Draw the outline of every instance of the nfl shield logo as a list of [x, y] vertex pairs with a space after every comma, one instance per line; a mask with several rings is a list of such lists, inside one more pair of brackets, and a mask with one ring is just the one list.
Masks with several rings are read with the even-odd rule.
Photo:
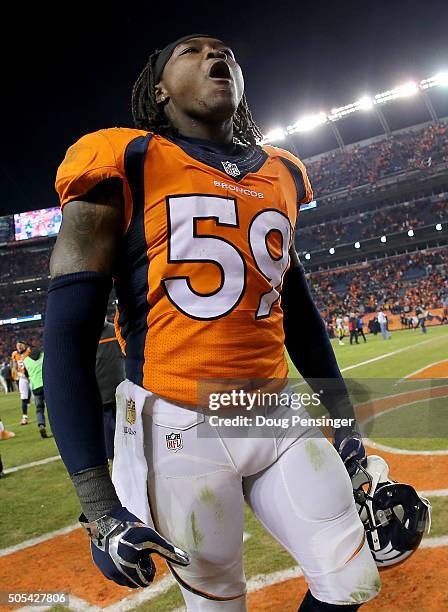
[[224, 169], [227, 174], [233, 177], [235, 177], [241, 174], [239, 170], [237, 165], [228, 161], [225, 161], [221, 162]]
[[136, 421], [136, 416], [135, 401], [131, 399], [127, 399], [126, 402], [126, 420], [130, 425], [134, 425]]
[[176, 433], [172, 432], [172, 433], [166, 435], [166, 443], [167, 449], [176, 452], [181, 449], [183, 448], [182, 435], [181, 433]]

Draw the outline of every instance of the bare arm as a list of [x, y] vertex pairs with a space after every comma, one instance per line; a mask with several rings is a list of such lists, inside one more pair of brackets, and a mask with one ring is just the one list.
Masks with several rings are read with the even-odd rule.
[[66, 274], [77, 272], [90, 271], [113, 275], [116, 268], [117, 245], [122, 232], [124, 220], [124, 206], [121, 181], [117, 179], [110, 179], [101, 183], [88, 193], [83, 201], [73, 201], [65, 206], [61, 228], [52, 255], [50, 263], [50, 273], [52, 278]]

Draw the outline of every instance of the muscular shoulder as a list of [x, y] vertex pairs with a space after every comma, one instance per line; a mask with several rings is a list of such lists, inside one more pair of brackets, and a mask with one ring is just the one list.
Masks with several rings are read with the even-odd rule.
[[69, 147], [67, 151], [64, 159], [58, 170], [58, 176], [73, 173], [74, 170], [87, 172], [90, 168], [105, 166], [119, 167], [121, 159], [128, 144], [137, 137], [147, 135], [145, 131], [129, 128], [115, 128], [103, 129], [86, 134]]
[[269, 156], [271, 158], [277, 159], [287, 167], [293, 177], [297, 192], [297, 199], [298, 203], [307, 203], [312, 201], [313, 197], [313, 193], [310, 181], [308, 177], [305, 165], [297, 156], [284, 149], [270, 145], [264, 145], [263, 149]]
[[127, 146], [136, 138], [148, 135], [145, 131], [129, 128], [109, 128], [90, 133], [83, 136], [68, 149], [64, 159], [57, 171], [55, 187], [62, 207], [69, 201], [79, 199], [99, 183], [108, 179], [115, 178], [123, 180], [125, 175], [124, 166], [124, 159]]

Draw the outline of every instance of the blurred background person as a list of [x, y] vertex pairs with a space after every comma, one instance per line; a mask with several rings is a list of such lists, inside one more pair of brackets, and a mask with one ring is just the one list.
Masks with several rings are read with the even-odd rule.
[[117, 387], [125, 378], [124, 359], [118, 341], [116, 337], [114, 325], [106, 319], [103, 328], [97, 351], [96, 360], [96, 377], [101, 396], [103, 406], [104, 428], [107, 456], [109, 460], [112, 460], [114, 455], [114, 443], [116, 412], [115, 392]]
[[418, 320], [417, 327], [421, 327], [422, 333], [427, 333], [426, 323], [427, 313], [428, 315], [425, 305], [419, 305], [415, 310], [415, 316], [416, 314]]
[[358, 337], [361, 335], [365, 343], [367, 342], [363, 327], [364, 327], [363, 317], [362, 314], [358, 314], [357, 321], [357, 325]]
[[7, 387], [7, 392], [13, 392], [14, 390], [11, 367], [9, 362], [5, 361], [2, 368], [2, 376], [4, 377]]
[[337, 314], [336, 319], [336, 332], [338, 339], [339, 345], [344, 345], [343, 339], [344, 337], [344, 331], [343, 320], [341, 316]]
[[377, 316], [377, 318], [383, 338], [384, 339], [390, 339], [391, 335], [387, 327], [387, 317], [383, 311], [379, 309]]
[[353, 340], [355, 340], [356, 344], [358, 344], [358, 325], [357, 318], [355, 315], [355, 313], [351, 312], [349, 318], [349, 322], [350, 344], [353, 344]]
[[5, 394], [9, 392], [9, 386], [7, 382], [7, 374], [8, 376], [7, 366], [9, 369], [9, 378], [11, 374], [11, 373], [9, 364], [5, 363], [2, 363], [0, 367], [0, 383], [5, 393]]
[[45, 409], [45, 402], [43, 382], [43, 373], [42, 375], [44, 354], [39, 348], [33, 348], [24, 360], [25, 372], [28, 376], [35, 403], [36, 409], [37, 424], [42, 438], [47, 438], [49, 437], [46, 430]]
[[16, 375], [15, 377], [18, 382], [18, 387], [20, 395], [22, 416], [20, 425], [28, 425], [28, 405], [30, 401], [30, 386], [28, 380], [25, 375], [24, 359], [29, 355], [31, 349], [26, 343], [20, 340], [16, 344], [16, 349], [11, 356], [11, 367]]

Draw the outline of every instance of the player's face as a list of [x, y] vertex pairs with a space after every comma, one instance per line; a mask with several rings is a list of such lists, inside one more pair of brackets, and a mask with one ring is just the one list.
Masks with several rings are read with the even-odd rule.
[[25, 351], [26, 347], [24, 343], [18, 342], [16, 345], [16, 347], [17, 351], [21, 353], [21, 352]]
[[244, 87], [244, 82], [241, 69], [234, 57], [233, 53], [229, 47], [219, 40], [211, 38], [195, 38], [180, 44], [176, 47], [164, 70], [160, 84], [156, 88], [156, 98], [159, 102], [162, 96], [169, 97], [169, 102], [165, 109], [165, 113], [175, 122], [176, 108], [191, 117], [204, 121], [217, 122], [226, 120], [233, 116], [243, 95]]

